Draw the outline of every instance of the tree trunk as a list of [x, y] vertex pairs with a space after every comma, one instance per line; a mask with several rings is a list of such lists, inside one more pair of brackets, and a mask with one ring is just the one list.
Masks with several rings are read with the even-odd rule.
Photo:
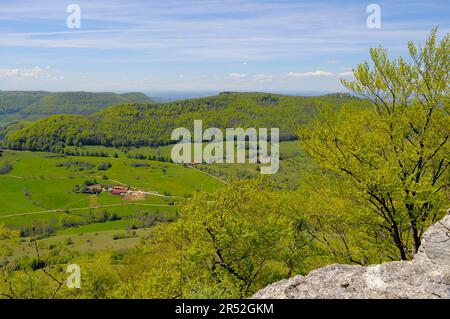
[[418, 231], [416, 226], [415, 223], [411, 223], [411, 228], [413, 240], [412, 245], [412, 250], [415, 255], [418, 251], [421, 244], [421, 240], [418, 234]]
[[399, 251], [401, 259], [404, 260], [408, 260], [407, 255], [404, 248], [400, 235], [397, 224], [395, 223], [394, 223], [392, 229], [391, 227], [391, 231], [393, 238], [394, 242]]

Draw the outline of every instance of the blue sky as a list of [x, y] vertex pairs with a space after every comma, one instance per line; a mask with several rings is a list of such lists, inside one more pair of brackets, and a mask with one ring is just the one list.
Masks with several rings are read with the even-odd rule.
[[[352, 67], [367, 59], [369, 48], [380, 45], [388, 48], [392, 56], [406, 55], [406, 45], [409, 39], [421, 44], [435, 25], [440, 27], [440, 37], [450, 30], [450, 5], [448, 0], [436, 1], [393, 0], [387, 1], [366, 1], [222, 0], [167, 0], [161, 1], [145, 0], [40, 0], [0, 0], [0, 90], [101, 91], [221, 91], [226, 90], [288, 92], [321, 92], [342, 91], [338, 78], [348, 77]], [[367, 13], [366, 8], [371, 2], [381, 6], [381, 29], [369, 29], [366, 25]], [[68, 4], [77, 3], [81, 8], [81, 29], [68, 29], [66, 24]]]

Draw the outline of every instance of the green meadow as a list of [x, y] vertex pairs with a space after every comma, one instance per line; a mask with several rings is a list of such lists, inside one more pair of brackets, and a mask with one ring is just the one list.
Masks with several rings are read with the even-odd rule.
[[[37, 221], [49, 221], [55, 219], [64, 212], [83, 216], [91, 212], [105, 209], [122, 217], [128, 217], [139, 211], [147, 211], [155, 213], [174, 213], [176, 202], [196, 190], [212, 190], [221, 186], [221, 182], [193, 169], [181, 165], [145, 160], [130, 159], [124, 156], [116, 158], [110, 157], [62, 156], [48, 153], [21, 151], [5, 151], [0, 161], [12, 163], [13, 169], [5, 175], [0, 175], [0, 223], [16, 227], [24, 225], [31, 225]], [[95, 195], [78, 193], [73, 190], [78, 185], [82, 184], [87, 180], [94, 181], [106, 185], [124, 185], [137, 190], [155, 193], [142, 200], [128, 201], [117, 195], [112, 195], [108, 192]], [[112, 168], [105, 170], [99, 170], [98, 165], [105, 162], [110, 163]], [[70, 162], [72, 166], [61, 166]]]
[[[174, 220], [177, 216], [177, 204], [195, 191], [211, 191], [221, 187], [232, 178], [248, 178], [260, 176], [259, 168], [262, 164], [202, 164], [194, 167], [167, 162], [173, 145], [155, 147], [140, 147], [118, 148], [99, 146], [67, 147], [68, 151], [80, 154], [80, 156], [73, 156], [41, 152], [5, 150], [0, 158], [0, 165], [10, 163], [12, 168], [9, 172], [0, 176], [0, 223], [10, 228], [21, 230], [24, 237], [20, 245], [11, 243], [15, 255], [25, 255], [32, 252], [28, 238], [33, 230], [40, 230], [39, 243], [45, 251], [47, 246], [61, 245], [64, 249], [85, 252], [109, 249], [115, 250], [128, 249], [139, 243], [141, 237], [149, 235], [149, 231], [154, 224]], [[281, 188], [296, 188], [302, 179], [302, 171], [309, 171], [311, 164], [297, 141], [280, 142], [280, 169], [277, 174], [264, 177], [272, 180]], [[127, 186], [133, 190], [151, 193], [142, 198], [130, 200], [107, 192], [96, 194], [79, 193], [76, 188], [88, 181], [95, 181], [106, 186]], [[91, 216], [97, 216], [107, 214], [112, 218], [94, 222]], [[104, 170], [100, 169], [102, 163], [109, 163], [111, 167]], [[72, 225], [62, 223], [67, 219], [79, 222]], [[153, 157], [162, 158], [165, 162], [147, 159]], [[68, 237], [73, 244], [66, 244]], [[130, 236], [131, 232], [138, 235]]]
[[[74, 147], [70, 150], [88, 154], [101, 153], [108, 154], [109, 157], [87, 156], [71, 156], [40, 152], [20, 151], [4, 151], [0, 160], [0, 164], [8, 162], [12, 165], [12, 170], [4, 175], [0, 175], [0, 223], [15, 227], [29, 226], [36, 222], [56, 220], [64, 212], [84, 216], [92, 212], [103, 210], [128, 218], [136, 212], [148, 211], [154, 213], [175, 213], [176, 202], [195, 191], [214, 190], [224, 184], [215, 177], [225, 181], [233, 177], [241, 178], [258, 176], [260, 164], [204, 164], [193, 167], [165, 162], [135, 159], [137, 155], [170, 157], [171, 145], [154, 148], [146, 147], [121, 149], [98, 146]], [[265, 178], [271, 178], [282, 187], [295, 188], [302, 179], [302, 172], [310, 171], [311, 163], [297, 141], [280, 142], [281, 161], [279, 173]], [[86, 180], [95, 181], [104, 185], [125, 185], [137, 190], [156, 193], [138, 201], [127, 201], [118, 196], [105, 192], [98, 195], [83, 194], [74, 191], [75, 186], [83, 184]], [[110, 163], [111, 167], [106, 170], [98, 170], [100, 163]]]
[[[304, 179], [304, 174], [310, 172], [314, 166], [309, 157], [303, 149], [298, 141], [283, 141], [279, 143], [280, 153], [280, 166], [279, 170], [276, 174], [269, 176], [265, 176], [265, 178], [272, 180], [278, 188], [287, 189], [296, 189]], [[102, 153], [107, 154], [112, 157], [113, 156], [133, 158], [145, 156], [146, 157], [161, 157], [168, 160], [171, 156], [172, 145], [156, 147], [139, 147], [115, 148], [100, 146], [66, 147], [66, 149], [75, 152]], [[236, 163], [230, 164], [225, 163], [217, 164], [204, 164], [196, 165], [195, 168], [225, 181], [231, 178], [253, 178], [259, 176], [261, 164], [249, 164], [247, 160], [247, 163], [240, 164]], [[203, 142], [203, 147], [207, 146], [208, 142]], [[235, 158], [237, 153], [237, 148], [235, 148]], [[268, 148], [272, 147], [269, 142]]]

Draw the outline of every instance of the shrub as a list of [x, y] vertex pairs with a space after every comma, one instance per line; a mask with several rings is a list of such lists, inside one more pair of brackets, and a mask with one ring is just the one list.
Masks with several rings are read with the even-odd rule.
[[112, 167], [111, 163], [107, 162], [101, 162], [98, 166], [98, 168], [97, 166], [98, 170], [104, 171], [107, 170]]
[[8, 174], [12, 169], [13, 167], [11, 163], [7, 162], [3, 163], [0, 167], [0, 175]]

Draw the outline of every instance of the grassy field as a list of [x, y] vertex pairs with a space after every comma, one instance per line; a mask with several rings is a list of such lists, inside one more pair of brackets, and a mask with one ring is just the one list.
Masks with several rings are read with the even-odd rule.
[[[34, 221], [54, 219], [62, 211], [68, 210], [74, 214], [84, 215], [94, 210], [106, 209], [121, 216], [130, 216], [130, 212], [146, 210], [154, 212], [174, 212], [174, 203], [193, 191], [214, 189], [223, 185], [220, 181], [189, 167], [170, 163], [130, 158], [139, 154], [169, 157], [172, 145], [155, 148], [148, 147], [121, 149], [109, 148], [100, 146], [87, 146], [73, 149], [87, 154], [106, 153], [111, 157], [79, 156], [61, 156], [48, 153], [21, 151], [5, 151], [0, 160], [0, 164], [7, 162], [12, 163], [13, 169], [5, 175], [0, 175], [0, 223], [17, 226], [30, 223]], [[311, 163], [297, 141], [280, 142], [281, 161], [279, 173], [267, 177], [281, 187], [295, 188], [302, 179], [302, 174], [311, 170]], [[124, 201], [121, 197], [105, 193], [98, 195], [91, 195], [74, 192], [75, 186], [94, 179], [99, 183], [107, 185], [123, 185], [149, 192], [157, 192], [161, 196], [149, 196], [143, 201]], [[259, 176], [259, 165], [251, 164], [203, 164], [196, 166], [196, 168], [225, 180], [231, 177], [243, 178]], [[98, 165], [104, 162], [110, 163], [112, 167], [104, 171], [98, 169]], [[69, 167], [66, 163], [73, 163]]]
[[[105, 158], [98, 157], [70, 156], [58, 156], [53, 154], [34, 152], [5, 151], [0, 161], [12, 163], [13, 169], [5, 175], [0, 175], [0, 223], [16, 227], [33, 224], [38, 221], [47, 221], [57, 219], [59, 215], [66, 211], [76, 215], [84, 215], [97, 211], [106, 209], [111, 213], [126, 217], [136, 212], [148, 211], [154, 213], [166, 212], [175, 213], [174, 203], [195, 190], [210, 190], [220, 187], [222, 183], [202, 173], [180, 165], [155, 161], [130, 159], [125, 156]], [[104, 193], [97, 195], [81, 194], [74, 191], [75, 186], [94, 179], [99, 183], [107, 185], [126, 185], [143, 191], [154, 192], [160, 194], [147, 196], [144, 200], [130, 201], [123, 200], [120, 196]], [[111, 163], [111, 168], [104, 171], [98, 169], [98, 165], [103, 162]], [[134, 164], [144, 165], [139, 168]], [[64, 165], [71, 162], [70, 166]]]
[[[204, 164], [193, 167], [165, 162], [135, 159], [137, 155], [153, 156], [169, 158], [172, 145], [155, 148], [145, 147], [120, 149], [97, 146], [73, 147], [70, 151], [79, 152], [86, 156], [70, 156], [39, 152], [17, 151], [4, 151], [0, 161], [0, 166], [7, 162], [13, 166], [8, 173], [0, 176], [0, 223], [18, 229], [37, 227], [41, 225], [60, 225], [60, 221], [66, 217], [89, 221], [80, 225], [66, 226], [58, 226], [49, 238], [40, 238], [38, 242], [43, 252], [53, 253], [54, 247], [67, 252], [92, 252], [104, 250], [118, 251], [132, 248], [139, 243], [141, 238], [149, 235], [152, 228], [139, 222], [139, 216], [148, 215], [163, 221], [176, 218], [176, 204], [192, 191], [203, 190], [207, 191], [219, 188], [231, 177], [246, 178], [260, 176], [257, 164]], [[274, 182], [277, 188], [296, 188], [302, 179], [302, 174], [311, 170], [311, 163], [297, 141], [280, 142], [280, 169], [277, 174], [265, 177]], [[82, 185], [86, 180], [95, 181], [104, 185], [125, 185], [133, 189], [154, 193], [138, 200], [124, 200], [123, 197], [106, 192], [96, 195], [75, 192], [76, 185]], [[10, 245], [14, 256], [25, 256], [34, 253], [27, 237], [20, 241], [11, 241]], [[93, 223], [89, 218], [97, 214], [106, 212], [121, 219]], [[101, 163], [111, 163], [111, 168], [104, 170], [98, 169]], [[101, 153], [108, 154], [108, 157], [94, 156]]]
[[[287, 189], [296, 189], [304, 178], [304, 174], [310, 172], [313, 167], [310, 159], [298, 141], [282, 141], [280, 144], [280, 166], [279, 170], [276, 174], [265, 177], [274, 183], [275, 187]], [[158, 147], [134, 147], [117, 149], [100, 146], [86, 146], [81, 148], [73, 147], [67, 147], [73, 151], [94, 153], [101, 152], [114, 156], [115, 154], [120, 157], [153, 156], [166, 158], [167, 159], [171, 157], [172, 145]], [[227, 164], [207, 164], [197, 165], [196, 168], [207, 173], [215, 176], [223, 180], [227, 180], [231, 178], [248, 178], [260, 176], [259, 169], [262, 165], [248, 164]], [[205, 141], [203, 146], [208, 145]]]
[[[36, 242], [39, 249], [39, 253], [43, 256], [68, 256], [79, 253], [94, 253], [102, 251], [120, 252], [129, 250], [136, 246], [144, 239], [151, 235], [153, 229], [149, 228], [143, 229], [131, 230], [117, 229], [118, 230], [111, 229], [94, 232], [76, 233], [72, 233], [68, 230], [69, 234], [64, 232], [48, 238], [41, 239]], [[21, 240], [4, 240], [5, 245], [10, 248], [12, 253], [11, 257], [15, 259], [24, 257], [29, 258], [37, 258], [35, 243], [26, 238]]]
[[[303, 150], [298, 141], [284, 141], [280, 143], [280, 166], [278, 172], [272, 175], [266, 175], [263, 177], [272, 182], [274, 188], [291, 189], [296, 189], [304, 179], [304, 174], [310, 172], [313, 168], [312, 162], [304, 150]], [[252, 178], [261, 176], [259, 170], [261, 166], [268, 166], [268, 164], [263, 164], [265, 165], [244, 163], [245, 164], [203, 164], [196, 166], [196, 168], [222, 179], [226, 180], [232, 177], [241, 179], [244, 178]]]
[[124, 219], [99, 223], [95, 223], [73, 227], [67, 228], [57, 231], [57, 236], [62, 235], [78, 235], [83, 234], [96, 233], [111, 230], [119, 230], [130, 229], [134, 224], [135, 219], [129, 218], [131, 219]]

